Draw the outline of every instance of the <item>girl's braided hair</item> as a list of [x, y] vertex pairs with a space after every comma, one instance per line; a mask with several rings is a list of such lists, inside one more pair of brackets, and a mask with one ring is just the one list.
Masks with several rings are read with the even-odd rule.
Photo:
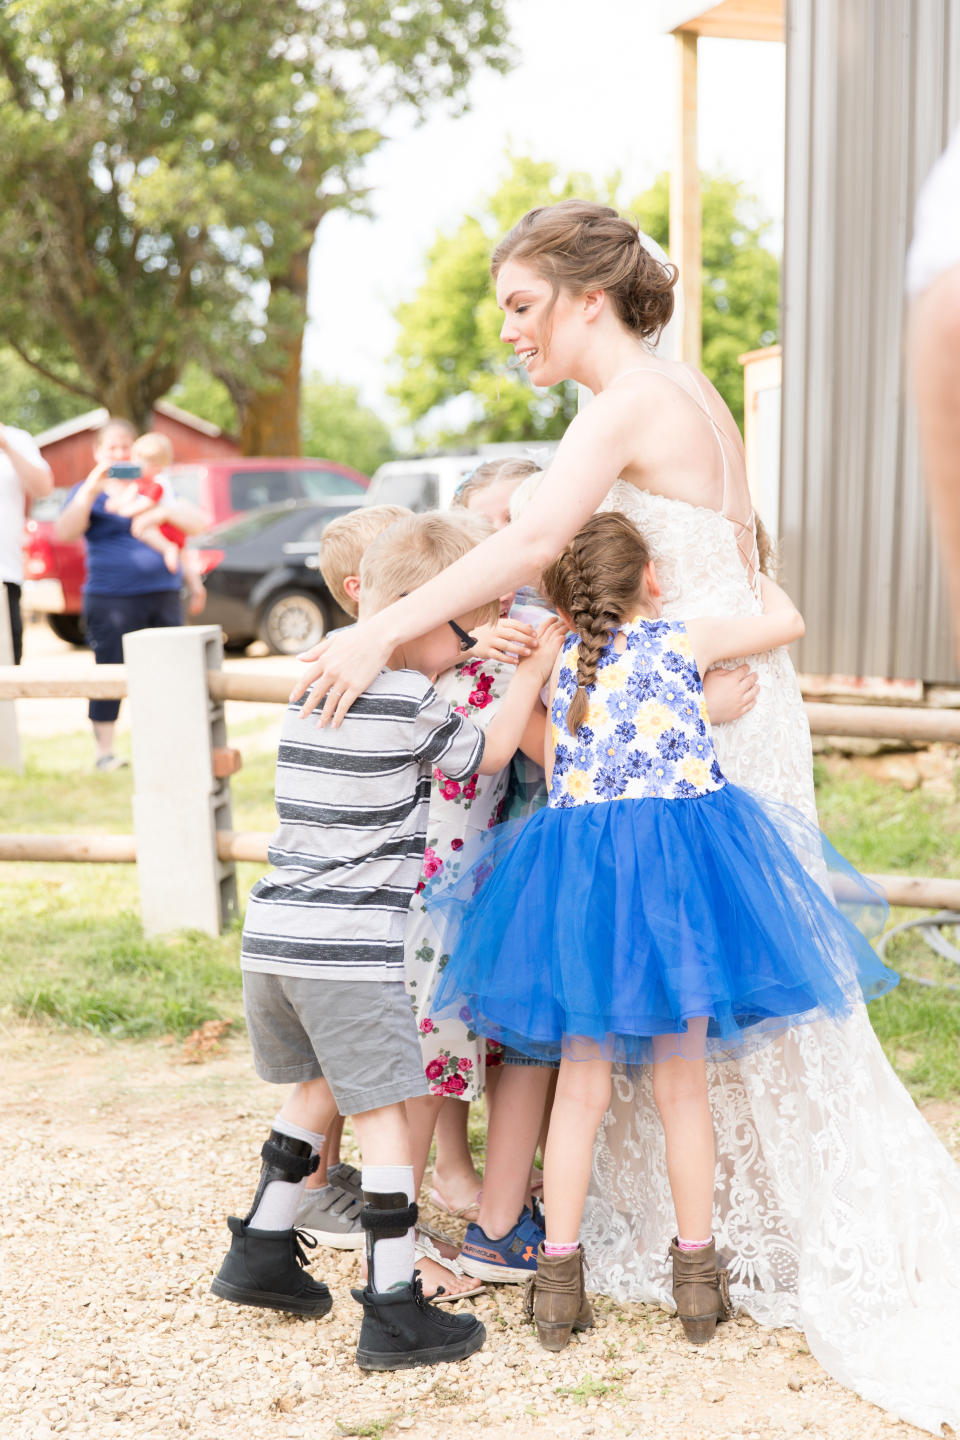
[[556, 608], [569, 617], [580, 636], [577, 669], [577, 689], [567, 712], [567, 729], [574, 735], [586, 718], [589, 705], [587, 687], [594, 684], [600, 657], [614, 630], [635, 611], [643, 573], [651, 558], [647, 542], [629, 519], [617, 511], [592, 516], [557, 559], [542, 574], [542, 590]]

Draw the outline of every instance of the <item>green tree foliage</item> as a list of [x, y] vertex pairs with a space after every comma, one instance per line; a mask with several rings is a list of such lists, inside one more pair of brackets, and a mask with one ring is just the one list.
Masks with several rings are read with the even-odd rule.
[[239, 409], [244, 442], [275, 450], [296, 447], [300, 348], [305, 312], [308, 258], [316, 227], [330, 208], [363, 206], [362, 162], [383, 141], [383, 121], [398, 103], [421, 110], [442, 97], [459, 97], [477, 65], [506, 65], [503, 0], [409, 0], [401, 7], [372, 0], [8, 0], [0, 13], [0, 276], [5, 297], [0, 334], [39, 374], [144, 425], [153, 401], [171, 390], [187, 360], [194, 359], [226, 385]]
[[183, 409], [217, 426], [227, 434], [236, 434], [238, 429], [238, 416], [237, 407], [229, 390], [223, 383], [194, 361], [188, 361], [177, 383], [164, 398]]
[[88, 401], [39, 374], [22, 360], [16, 352], [7, 346], [0, 346], [0, 422], [16, 426], [36, 434], [91, 409]]
[[[743, 375], [738, 355], [774, 343], [779, 333], [779, 260], [763, 243], [771, 224], [761, 213], [757, 200], [741, 183], [724, 176], [704, 174], [701, 178], [703, 282], [702, 287], [702, 366], [741, 426], [743, 422]], [[669, 177], [665, 173], [658, 176], [653, 186], [628, 207], [646, 233], [669, 249]]]
[[379, 465], [392, 458], [395, 452], [388, 427], [373, 410], [362, 405], [356, 388], [345, 384], [325, 382], [320, 376], [315, 375], [308, 378], [302, 389], [301, 406], [302, 451], [304, 455], [321, 457], [351, 466], [370, 476]]
[[[474, 399], [474, 415], [456, 435], [470, 443], [559, 437], [577, 411], [576, 386], [566, 386], [545, 393], [534, 389], [523, 374], [506, 372], [508, 353], [498, 339], [502, 318], [496, 306], [489, 269], [490, 254], [498, 238], [529, 208], [572, 196], [618, 205], [618, 176], [599, 184], [580, 173], [563, 177], [553, 164], [514, 157], [504, 183], [452, 232], [439, 235], [427, 256], [425, 277], [413, 299], [397, 308], [399, 378], [392, 390], [413, 423], [427, 421], [420, 432], [432, 439], [454, 439], [436, 431], [444, 404], [465, 393]], [[773, 342], [778, 328], [778, 260], [762, 243], [769, 226], [741, 184], [721, 176], [703, 176], [703, 367], [742, 424], [743, 384], [738, 354]], [[661, 175], [648, 192], [620, 208], [635, 216], [645, 231], [668, 248], [669, 177]]]

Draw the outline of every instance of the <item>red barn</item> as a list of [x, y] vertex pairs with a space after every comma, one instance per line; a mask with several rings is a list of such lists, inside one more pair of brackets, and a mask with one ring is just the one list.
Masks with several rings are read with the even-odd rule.
[[[36, 442], [53, 473], [56, 487], [66, 489], [83, 480], [93, 466], [93, 446], [96, 433], [110, 417], [106, 409], [100, 407], [53, 427], [35, 437]], [[151, 428], [167, 436], [173, 445], [175, 462], [228, 458], [239, 454], [239, 444], [216, 426], [161, 399], [154, 407]]]

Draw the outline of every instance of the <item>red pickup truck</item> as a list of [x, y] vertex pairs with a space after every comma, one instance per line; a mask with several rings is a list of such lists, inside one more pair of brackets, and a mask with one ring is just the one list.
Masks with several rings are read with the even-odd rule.
[[[294, 499], [320, 499], [356, 496], [359, 503], [369, 483], [368, 477], [349, 467], [324, 459], [247, 457], [174, 464], [166, 473], [178, 495], [197, 504], [210, 515], [214, 524], [263, 505]], [[84, 541], [61, 543], [54, 534], [54, 523], [68, 492], [56, 489], [48, 497], [34, 502], [24, 532], [24, 579], [22, 606], [25, 613], [43, 613], [57, 637], [76, 645], [83, 644], [82, 591], [86, 570]]]

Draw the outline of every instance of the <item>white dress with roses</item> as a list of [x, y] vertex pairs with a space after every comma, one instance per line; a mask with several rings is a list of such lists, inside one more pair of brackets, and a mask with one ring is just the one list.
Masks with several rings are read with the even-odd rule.
[[[436, 885], [458, 876], [464, 844], [475, 834], [497, 824], [506, 796], [510, 767], [492, 776], [473, 775], [465, 782], [450, 781], [439, 769], [433, 773], [423, 874], [411, 904], [405, 938], [405, 978], [419, 1028], [426, 1075], [431, 1092], [471, 1101], [483, 1094], [487, 1057], [499, 1064], [500, 1046], [483, 1038], [472, 1029], [468, 1012], [455, 1019], [434, 1020], [429, 1011], [436, 979], [448, 960], [423, 903]], [[484, 729], [495, 714], [513, 673], [513, 667], [477, 659], [468, 661], [441, 675], [436, 682], [436, 691], [456, 709]]]

